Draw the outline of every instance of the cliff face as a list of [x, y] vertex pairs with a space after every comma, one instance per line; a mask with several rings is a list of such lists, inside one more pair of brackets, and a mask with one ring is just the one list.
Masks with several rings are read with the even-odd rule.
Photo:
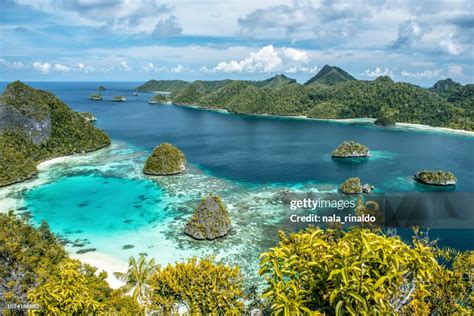
[[0, 187], [30, 178], [36, 173], [36, 163], [51, 158], [96, 150], [110, 144], [110, 138], [101, 130], [96, 128], [85, 120], [80, 114], [75, 112], [60, 100], [52, 93], [34, 89], [21, 82], [17, 81], [8, 85], [0, 98], [0, 146], [0, 183]]
[[7, 105], [3, 102], [0, 101], [0, 133], [4, 132], [7, 130], [20, 130], [32, 140], [36, 145], [47, 139], [51, 136], [51, 118], [49, 112], [45, 117], [41, 118], [30, 117], [20, 112], [19, 110], [12, 106]]

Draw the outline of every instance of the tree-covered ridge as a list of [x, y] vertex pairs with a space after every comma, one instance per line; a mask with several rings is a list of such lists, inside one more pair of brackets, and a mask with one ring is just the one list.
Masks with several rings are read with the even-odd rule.
[[[328, 66], [322, 69], [312, 80], [304, 85], [299, 84], [286, 78], [276, 76], [265, 81], [226, 80], [218, 81], [195, 81], [180, 89], [176, 89], [170, 96], [172, 101], [177, 104], [191, 104], [209, 108], [225, 109], [233, 113], [248, 114], [266, 114], [288, 116], [306, 116], [312, 118], [330, 119], [369, 118], [387, 118], [391, 124], [395, 122], [421, 124], [467, 130], [474, 130], [474, 85], [439, 84], [437, 89], [426, 89], [409, 83], [395, 82], [386, 75], [372, 81], [356, 80], [340, 68]], [[444, 89], [440, 86], [447, 86], [455, 88]], [[337, 76], [338, 80], [328, 79]]]
[[56, 157], [93, 151], [110, 144], [110, 139], [102, 130], [98, 129], [83, 119], [82, 115], [72, 110], [52, 93], [34, 89], [21, 82], [17, 81], [7, 86], [2, 96], [4, 103], [0, 102], [0, 125], [0, 152], [0, 186], [6, 185], [27, 179], [34, 175], [36, 170], [36, 164], [42, 161]]
[[140, 91], [149, 91], [147, 92], [161, 91], [174, 92], [182, 89], [186, 87], [189, 83], [185, 81], [179, 80], [150, 80], [148, 81], [142, 85], [138, 86], [135, 90]]
[[345, 71], [338, 67], [334, 66], [324, 65], [322, 69], [313, 77], [306, 82], [305, 85], [309, 85], [315, 82], [331, 85], [346, 81], [352, 80], [356, 80], [355, 78]]

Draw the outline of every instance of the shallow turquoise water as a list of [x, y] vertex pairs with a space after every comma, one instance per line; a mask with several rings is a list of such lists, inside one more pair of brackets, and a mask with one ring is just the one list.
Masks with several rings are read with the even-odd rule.
[[153, 182], [143, 179], [129, 179], [101, 176], [89, 174], [85, 175], [62, 178], [27, 192], [25, 196], [29, 210], [35, 218], [47, 221], [54, 231], [63, 234], [68, 234], [79, 231], [85, 232], [89, 235], [112, 234], [119, 234], [124, 231], [139, 228], [147, 224], [158, 222], [164, 219], [164, 213], [160, 211], [160, 205], [162, 192]]

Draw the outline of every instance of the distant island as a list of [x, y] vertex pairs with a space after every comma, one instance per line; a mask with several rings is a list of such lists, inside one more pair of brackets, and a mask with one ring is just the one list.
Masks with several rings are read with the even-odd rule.
[[451, 186], [456, 184], [457, 178], [451, 172], [447, 172], [439, 170], [439, 171], [424, 170], [416, 173], [414, 177], [415, 180], [421, 183], [429, 185], [446, 186]]
[[90, 101], [91, 100], [99, 101], [103, 99], [102, 95], [100, 94], [91, 94], [89, 97]]
[[300, 84], [284, 75], [278, 75], [263, 81], [228, 80], [187, 82], [180, 80], [151, 80], [136, 88], [137, 91], [146, 91], [150, 92], [163, 91], [171, 92], [170, 99], [174, 104], [188, 104], [200, 106], [204, 108], [221, 109], [240, 114], [264, 114], [286, 116], [305, 116], [310, 118], [329, 119], [374, 118], [379, 125], [391, 126], [397, 122], [427, 125], [474, 131], [474, 84], [461, 85], [449, 79], [438, 81], [432, 88], [426, 89], [409, 83], [395, 82], [388, 76], [381, 76], [372, 81], [358, 80], [338, 67], [325, 65], [318, 73], [304, 84]]
[[127, 99], [123, 96], [114, 96], [112, 100], [116, 102], [125, 102], [126, 100]]
[[107, 134], [92, 125], [80, 114], [72, 110], [52, 93], [35, 89], [19, 81], [8, 84], [0, 98], [0, 186], [5, 186], [31, 178], [37, 173], [36, 166], [39, 162], [56, 157], [93, 151], [109, 145], [111, 141]]
[[102, 85], [98, 87], [97, 90], [100, 91], [105, 91], [106, 90], [105, 86], [102, 86]]
[[334, 158], [339, 158], [362, 157], [370, 157], [369, 150], [365, 145], [358, 143], [354, 141], [345, 141], [336, 148], [330, 155]]

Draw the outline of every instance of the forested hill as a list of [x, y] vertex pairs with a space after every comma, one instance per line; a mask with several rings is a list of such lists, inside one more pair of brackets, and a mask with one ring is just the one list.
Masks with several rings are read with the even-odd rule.
[[101, 148], [110, 144], [110, 138], [101, 130], [95, 127], [80, 114], [71, 109], [54, 95], [48, 92], [34, 89], [18, 80], [9, 84], [0, 96], [0, 186], [6, 185], [28, 179], [36, 174], [36, 163], [56, 157], [91, 151]]
[[316, 75], [303, 85], [281, 75], [262, 81], [225, 80], [219, 81], [195, 81], [180, 89], [173, 89], [171, 96], [172, 101], [177, 104], [191, 104], [209, 108], [225, 109], [231, 112], [243, 114], [265, 114], [291, 116], [305, 115], [314, 118], [326, 118], [331, 119], [368, 117], [369, 118], [390, 118], [398, 122], [422, 124], [468, 130], [474, 130], [474, 84], [461, 85], [451, 80], [437, 82], [433, 88], [427, 89], [409, 83], [395, 82], [388, 76], [381, 76], [372, 81], [358, 80], [340, 68], [326, 65]]

